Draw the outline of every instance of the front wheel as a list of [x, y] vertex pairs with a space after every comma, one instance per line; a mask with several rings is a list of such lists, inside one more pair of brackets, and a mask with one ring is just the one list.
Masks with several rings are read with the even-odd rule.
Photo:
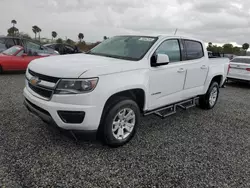
[[200, 107], [204, 109], [212, 109], [216, 104], [218, 99], [219, 93], [219, 86], [217, 82], [213, 82], [210, 86], [206, 94], [200, 97], [199, 102]]
[[110, 108], [110, 110], [105, 114], [107, 114], [103, 123], [104, 128], [103, 131], [104, 142], [108, 145], [112, 147], [116, 147], [121, 146], [125, 144], [132, 139], [136, 131], [137, 126], [139, 122], [140, 116], [140, 111], [138, 106], [136, 102], [130, 99], [126, 99], [118, 102]]

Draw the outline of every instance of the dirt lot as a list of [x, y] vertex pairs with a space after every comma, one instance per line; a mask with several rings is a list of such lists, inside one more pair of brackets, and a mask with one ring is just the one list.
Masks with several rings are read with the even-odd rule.
[[24, 74], [6, 74], [0, 76], [0, 187], [132, 187], [218, 187], [222, 188], [233, 187], [242, 188], [250, 187], [250, 85], [229, 84], [226, 89], [221, 89], [220, 97], [217, 105], [212, 111], [204, 111], [198, 108], [194, 108], [187, 111], [180, 111], [175, 115], [163, 120], [151, 115], [143, 119], [136, 136], [132, 141], [123, 147], [115, 149], [109, 148], [95, 141], [87, 141], [83, 139], [76, 143], [72, 138], [47, 125], [27, 111], [23, 105], [22, 91], [24, 84]]

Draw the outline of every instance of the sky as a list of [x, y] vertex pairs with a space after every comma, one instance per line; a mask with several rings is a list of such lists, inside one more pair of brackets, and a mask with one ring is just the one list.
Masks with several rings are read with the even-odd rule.
[[246, 42], [250, 43], [250, 0], [155, 0], [57, 0], [0, 0], [0, 35], [7, 35], [7, 30], [11, 25], [11, 20], [14, 19], [18, 22], [16, 26], [20, 31], [28, 33], [32, 36], [34, 36], [31, 29], [34, 24], [42, 28], [41, 37], [51, 38], [51, 32], [56, 31], [59, 37], [65, 39], [65, 37], [77, 40], [78, 33], [81, 32], [85, 35], [85, 41], [93, 42], [102, 40], [104, 36], [110, 36], [127, 34], [154, 35], [162, 34], [169, 35], [173, 35], [176, 28], [178, 28], [177, 35], [188, 36], [204, 40], [206, 42], [211, 42], [220, 44], [229, 42], [240, 45]]

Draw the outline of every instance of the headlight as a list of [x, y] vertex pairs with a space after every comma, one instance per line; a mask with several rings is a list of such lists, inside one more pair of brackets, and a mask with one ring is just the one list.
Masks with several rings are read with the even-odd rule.
[[62, 79], [57, 86], [55, 93], [56, 94], [76, 94], [88, 92], [92, 91], [96, 87], [98, 80], [98, 78], [92, 78], [90, 79]]

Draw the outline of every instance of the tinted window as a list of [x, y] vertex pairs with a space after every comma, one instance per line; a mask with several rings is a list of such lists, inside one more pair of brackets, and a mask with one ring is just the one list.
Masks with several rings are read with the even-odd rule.
[[169, 58], [170, 62], [174, 62], [181, 61], [181, 55], [180, 50], [179, 43], [177, 39], [173, 39], [175, 40], [169, 40], [165, 41], [160, 45], [156, 51], [156, 54], [165, 54], [169, 56]]
[[19, 39], [14, 39], [16, 45], [18, 45], [22, 46], [21, 40]]
[[233, 58], [235, 59], [231, 60], [231, 62], [238, 63], [243, 63], [250, 64], [250, 58]]
[[4, 44], [5, 40], [4, 38], [0, 38], [0, 43], [3, 44]]
[[6, 47], [6, 48], [10, 48], [15, 45], [13, 39], [7, 39], [5, 43]]
[[74, 53], [74, 48], [73, 48], [70, 46], [66, 45], [65, 48], [66, 52], [69, 53]]
[[187, 55], [187, 60], [192, 60], [202, 58], [204, 55], [203, 48], [201, 43], [196, 41], [185, 40], [185, 44]]
[[27, 51], [28, 56], [37, 56], [39, 52], [40, 53], [42, 51], [41, 48], [42, 47], [38, 44], [28, 41], [26, 41], [26, 45]]

